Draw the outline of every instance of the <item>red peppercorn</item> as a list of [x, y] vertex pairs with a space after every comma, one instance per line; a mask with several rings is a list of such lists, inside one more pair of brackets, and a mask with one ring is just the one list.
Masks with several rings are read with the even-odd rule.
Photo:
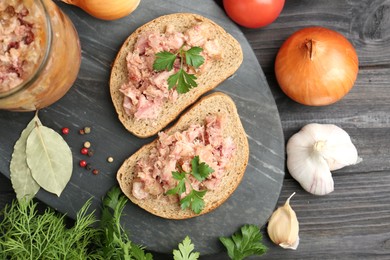
[[96, 175], [100, 172], [96, 169], [93, 169], [92, 173], [95, 175]]
[[83, 168], [87, 166], [87, 162], [84, 160], [80, 160], [79, 164], [81, 168], [82, 166]]
[[81, 154], [86, 155], [88, 154], [88, 149], [84, 147], [80, 150]]
[[65, 135], [69, 134], [69, 128], [65, 127], [62, 128], [62, 133]]

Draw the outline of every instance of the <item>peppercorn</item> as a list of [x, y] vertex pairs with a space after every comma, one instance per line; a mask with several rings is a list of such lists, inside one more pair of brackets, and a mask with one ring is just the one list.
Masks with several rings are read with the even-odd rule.
[[113, 156], [112, 158], [111, 156], [107, 158], [107, 160], [110, 164], [111, 163], [114, 161]]
[[92, 172], [95, 176], [96, 175], [100, 172], [96, 169], [93, 169]]
[[80, 152], [81, 154], [86, 155], [88, 154], [88, 149], [84, 147], [80, 150]]
[[92, 169], [92, 165], [89, 163], [87, 163], [86, 168], [88, 171]]
[[89, 149], [87, 153], [88, 156], [90, 157], [94, 155], [94, 151], [91, 149]]
[[84, 160], [80, 160], [79, 164], [81, 168], [82, 166], [83, 168], [87, 166], [87, 162]]
[[80, 129], [79, 132], [79, 134], [84, 135], [85, 134], [84, 129]]
[[85, 141], [87, 142], [84, 142], [84, 147], [86, 148], [90, 148], [91, 144], [89, 141]]
[[69, 128], [65, 127], [63, 127], [62, 130], [61, 130], [64, 135], [65, 135], [69, 134], [69, 130], [70, 132]]
[[85, 134], [89, 134], [91, 131], [91, 127], [87, 127], [89, 126], [85, 127], [84, 128], [84, 132]]

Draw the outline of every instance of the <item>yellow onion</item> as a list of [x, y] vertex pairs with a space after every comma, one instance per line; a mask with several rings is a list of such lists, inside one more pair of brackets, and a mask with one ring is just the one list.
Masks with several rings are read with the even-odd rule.
[[82, 9], [86, 12], [95, 17], [100, 19], [107, 20], [113, 20], [121, 18], [126, 16], [133, 12], [138, 6], [141, 0], [62, 0], [62, 2], [80, 7]]
[[278, 52], [275, 63], [275, 72], [278, 83], [285, 94], [295, 101], [305, 105], [317, 106], [328, 105], [336, 102], [342, 98], [352, 89], [358, 74], [358, 56], [353, 46], [344, 36], [337, 32], [323, 27], [309, 27], [300, 30], [291, 35], [283, 44]]

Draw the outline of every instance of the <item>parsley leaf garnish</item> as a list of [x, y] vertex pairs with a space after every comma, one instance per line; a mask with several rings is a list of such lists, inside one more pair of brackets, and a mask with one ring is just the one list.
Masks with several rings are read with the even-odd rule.
[[197, 79], [195, 75], [186, 73], [182, 68], [179, 71], [172, 75], [168, 77], [168, 85], [169, 85], [168, 89], [171, 89], [176, 86], [176, 89], [178, 93], [182, 94], [187, 92], [192, 88], [197, 86], [197, 84], [195, 80]]
[[166, 194], [171, 195], [177, 194], [181, 194], [185, 192], [186, 192], [186, 188], [185, 183], [186, 179], [185, 174], [187, 173], [183, 172], [172, 172], [173, 178], [179, 181], [176, 187], [167, 191]]
[[204, 58], [199, 54], [204, 50], [202, 48], [198, 47], [193, 47], [186, 51], [185, 54], [186, 63], [190, 66], [197, 68], [201, 66], [204, 62]]
[[204, 162], [200, 163], [199, 162], [199, 156], [195, 156], [191, 162], [192, 170], [192, 174], [198, 181], [202, 181], [206, 179], [210, 174], [214, 172], [214, 170], [205, 163]]
[[207, 191], [207, 190], [200, 191], [192, 190], [189, 194], [180, 201], [182, 210], [191, 206], [191, 210], [197, 214], [199, 214], [203, 209], [205, 205], [203, 198]]
[[180, 200], [180, 205], [183, 210], [187, 208], [191, 208], [194, 213], [199, 214], [203, 209], [205, 205], [203, 198], [207, 191], [208, 190], [204, 190], [198, 191], [193, 189], [191, 183], [188, 179], [187, 175], [191, 175], [199, 181], [205, 180], [214, 170], [204, 162], [200, 163], [199, 156], [195, 156], [191, 161], [192, 170], [188, 173], [181, 170], [180, 172], [174, 170], [172, 173], [174, 179], [178, 180], [178, 184], [174, 188], [167, 191], [166, 194], [169, 195], [180, 195], [186, 192], [186, 183], [188, 183], [191, 188], [191, 191], [185, 197]]
[[183, 68], [184, 62], [189, 66], [196, 68], [199, 68], [204, 62], [204, 58], [200, 54], [203, 49], [199, 47], [193, 47], [188, 50], [183, 50], [182, 46], [177, 53], [172, 53], [165, 51], [159, 52], [155, 54], [156, 58], [153, 65], [153, 69], [157, 71], [167, 70], [168, 71], [172, 70], [177, 57], [180, 61], [180, 69], [175, 73], [171, 75], [168, 79], [168, 89], [175, 87], [178, 92], [182, 94], [188, 92], [192, 87], [197, 87], [196, 78], [194, 74], [187, 73]]
[[170, 52], [166, 51], [161, 51], [163, 52], [156, 53], [156, 58], [153, 65], [153, 69], [157, 71], [168, 70], [168, 71], [172, 70], [175, 59], [176, 61], [177, 56], [174, 54]]
[[241, 230], [233, 234], [231, 238], [225, 237], [220, 237], [220, 240], [227, 249], [229, 257], [234, 260], [241, 260], [249, 256], [256, 255], [260, 255], [264, 254], [267, 250], [266, 246], [262, 244], [262, 235], [258, 226], [254, 225], [244, 225]]
[[173, 250], [173, 252], [174, 260], [196, 260], [199, 258], [200, 254], [199, 252], [191, 252], [194, 250], [194, 246], [191, 240], [187, 235], [181, 244], [180, 242], [178, 246], [179, 248], [179, 250]]

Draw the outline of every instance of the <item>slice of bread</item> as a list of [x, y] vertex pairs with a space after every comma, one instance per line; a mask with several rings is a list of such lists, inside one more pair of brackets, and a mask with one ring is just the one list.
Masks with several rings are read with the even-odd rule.
[[209, 212], [221, 205], [236, 189], [242, 180], [249, 158], [249, 148], [247, 136], [243, 127], [234, 102], [229, 96], [220, 92], [216, 92], [202, 98], [183, 114], [173, 126], [165, 131], [166, 134], [171, 135], [177, 131], [181, 132], [187, 130], [191, 124], [197, 124], [204, 125], [205, 116], [221, 114], [226, 116], [223, 131], [223, 136], [232, 138], [236, 148], [226, 167], [222, 180], [215, 190], [207, 191], [204, 197], [205, 205], [203, 210], [200, 214], [196, 214], [189, 209], [182, 210], [178, 201], [169, 200], [168, 195], [150, 196], [146, 199], [138, 199], [132, 195], [132, 186], [135, 176], [134, 171], [136, 163], [141, 159], [150, 157], [150, 149], [156, 146], [157, 139], [141, 148], [127, 159], [124, 162], [117, 173], [117, 177], [120, 187], [123, 192], [131, 201], [152, 214], [169, 219], [185, 219], [195, 217]]
[[[147, 23], [139, 28], [129, 36], [122, 46], [113, 64], [110, 80], [110, 92], [112, 100], [120, 121], [128, 131], [139, 137], [144, 138], [152, 136], [160, 131], [171, 122], [187, 107], [192, 104], [202, 95], [215, 87], [234, 73], [242, 63], [243, 55], [241, 47], [238, 41], [229, 34], [221, 27], [212, 21], [202, 16], [188, 13], [177, 13], [159, 17]], [[184, 94], [180, 94], [176, 101], [167, 101], [163, 106], [161, 115], [156, 119], [147, 119], [137, 120], [127, 114], [123, 107], [124, 96], [119, 90], [122, 85], [127, 81], [128, 75], [126, 61], [126, 57], [128, 53], [133, 51], [138, 36], [144, 32], [155, 30], [164, 32], [168, 24], [174, 25], [175, 29], [182, 32], [200, 22], [205, 22], [211, 25], [212, 31], [221, 46], [222, 56], [221, 60], [213, 60], [210, 69], [198, 75], [196, 81], [198, 85], [190, 91]]]

